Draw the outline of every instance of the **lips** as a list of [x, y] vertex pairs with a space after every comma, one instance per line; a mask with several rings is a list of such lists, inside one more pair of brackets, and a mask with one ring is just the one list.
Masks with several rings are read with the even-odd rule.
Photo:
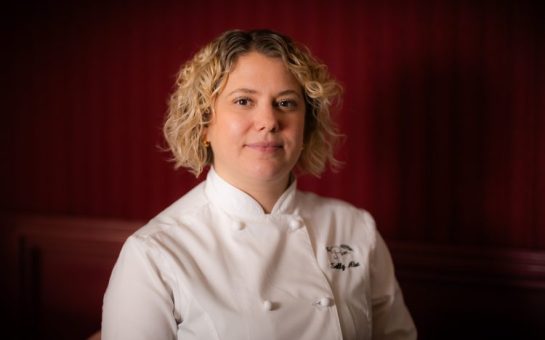
[[265, 142], [258, 142], [246, 143], [245, 146], [252, 149], [267, 152], [271, 152], [276, 151], [283, 148], [283, 144], [279, 142], [269, 142], [263, 141]]

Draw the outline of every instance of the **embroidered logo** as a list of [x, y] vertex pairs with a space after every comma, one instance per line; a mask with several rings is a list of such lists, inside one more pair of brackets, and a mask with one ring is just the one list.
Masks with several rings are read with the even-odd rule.
[[348, 268], [357, 267], [361, 265], [353, 259], [353, 250], [350, 246], [345, 244], [340, 244], [342, 245], [326, 246], [326, 248], [330, 264], [330, 268], [343, 271]]

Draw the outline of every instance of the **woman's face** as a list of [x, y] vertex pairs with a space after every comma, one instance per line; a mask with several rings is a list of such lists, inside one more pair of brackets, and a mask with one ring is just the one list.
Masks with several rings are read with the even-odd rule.
[[271, 58], [257, 52], [251, 52], [239, 57], [228, 77], [225, 87], [216, 100], [212, 120], [206, 132], [206, 139], [210, 142], [214, 157], [213, 165], [217, 173], [232, 184], [240, 188], [247, 188], [252, 185], [273, 184], [286, 186], [290, 173], [298, 160], [303, 146], [305, 115], [305, 104], [301, 86], [279, 58]]

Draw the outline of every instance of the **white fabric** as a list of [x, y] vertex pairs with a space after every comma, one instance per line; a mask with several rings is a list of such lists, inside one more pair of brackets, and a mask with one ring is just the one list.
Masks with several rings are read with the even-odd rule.
[[102, 339], [219, 339], [226, 340], [309, 339], [416, 339], [416, 331], [396, 280], [390, 255], [369, 214], [344, 202], [298, 191], [294, 182], [279, 199], [270, 214], [266, 214], [257, 202], [222, 179], [211, 168], [206, 180], [176, 202], [127, 239], [116, 263], [104, 299], [102, 329]]

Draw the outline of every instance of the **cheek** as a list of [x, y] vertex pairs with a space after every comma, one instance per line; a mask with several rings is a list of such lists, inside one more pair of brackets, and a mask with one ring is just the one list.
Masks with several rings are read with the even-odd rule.
[[249, 121], [242, 119], [232, 119], [227, 123], [228, 127], [233, 133], [238, 134], [242, 133], [249, 129], [249, 128], [251, 124]]
[[240, 138], [248, 128], [248, 124], [243, 121], [239, 119], [230, 119], [223, 124], [224, 131], [222, 133], [228, 136], [233, 139]]
[[235, 140], [241, 137], [241, 135], [248, 129], [248, 124], [242, 120], [235, 117], [223, 117], [223, 119], [218, 119], [213, 126], [210, 127], [209, 137], [217, 139], [228, 139]]

